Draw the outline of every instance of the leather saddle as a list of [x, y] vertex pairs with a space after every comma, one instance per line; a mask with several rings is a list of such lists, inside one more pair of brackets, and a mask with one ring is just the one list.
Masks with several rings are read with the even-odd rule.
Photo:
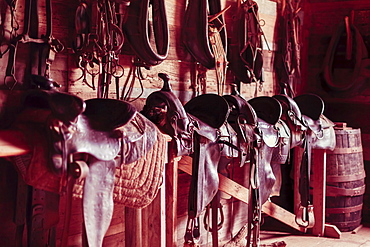
[[[193, 172], [190, 185], [188, 201], [188, 222], [185, 237], [185, 242], [190, 243], [196, 242], [199, 237], [197, 224], [198, 218], [202, 212], [206, 209], [207, 205], [211, 204], [212, 210], [217, 210], [220, 204], [218, 190], [219, 182], [218, 173], [227, 175], [227, 167], [233, 158], [239, 157], [240, 153], [237, 144], [237, 134], [227, 122], [229, 114], [229, 106], [227, 102], [223, 97], [216, 94], [203, 94], [192, 99], [184, 105], [185, 110], [194, 121], [194, 131], [193, 135], [194, 151], [192, 155], [192, 170]], [[217, 237], [213, 237], [213, 243], [218, 242]], [[222, 226], [222, 222], [217, 224], [218, 229]], [[218, 231], [213, 226], [211, 232]], [[213, 222], [218, 220], [212, 217]]]
[[261, 96], [249, 100], [249, 102], [255, 110], [258, 117], [258, 128], [261, 137], [264, 143], [271, 148], [274, 148], [272, 157], [271, 162], [274, 163], [284, 164], [289, 156], [291, 132], [288, 126], [285, 122], [281, 120], [282, 113], [282, 107], [278, 100], [274, 98], [265, 96]]
[[186, 112], [182, 104], [178, 98], [172, 91], [169, 81], [170, 79], [167, 74], [159, 73], [158, 76], [163, 80], [164, 84], [161, 90], [151, 93], [147, 98], [145, 104], [141, 113], [154, 123], [162, 132], [172, 136], [172, 146], [176, 156], [188, 155], [192, 153], [193, 149], [192, 144], [193, 123]]
[[324, 102], [318, 95], [312, 94], [305, 94], [297, 96], [293, 99], [297, 104], [302, 114], [302, 121], [308, 130], [307, 134], [311, 135], [312, 141], [311, 139], [312, 148], [333, 150], [335, 147], [335, 140], [334, 123], [323, 114], [324, 110]]
[[253, 98], [248, 101], [248, 102], [256, 112], [258, 119], [257, 129], [258, 133], [256, 162], [257, 171], [251, 176], [257, 181], [256, 184], [259, 184], [259, 194], [261, 206], [270, 196], [276, 180], [272, 167], [273, 164], [284, 164], [289, 154], [290, 146], [290, 131], [287, 125], [280, 119], [282, 114], [282, 108], [279, 102], [275, 98], [264, 96]]
[[188, 155], [192, 156], [192, 174], [188, 198], [188, 221], [185, 239], [186, 243], [193, 243], [200, 237], [198, 217], [206, 208], [214, 198], [218, 190], [219, 181], [218, 172], [227, 166], [233, 157], [238, 157], [239, 153], [237, 146], [237, 136], [235, 132], [227, 122], [229, 114], [229, 106], [226, 100], [221, 96], [214, 94], [207, 94], [201, 95], [192, 99], [183, 106], [179, 100], [173, 93], [169, 84], [169, 77], [162, 73], [158, 75], [164, 80], [164, 87], [159, 91], [155, 92], [148, 96], [144, 107], [142, 113], [154, 122], [158, 127], [162, 131], [170, 135], [173, 139], [173, 143], [175, 147], [176, 155]]
[[40, 109], [51, 112], [44, 123], [48, 140], [49, 164], [50, 171], [60, 177], [61, 193], [69, 191], [70, 177], [77, 178], [84, 178], [82, 204], [83, 202], [84, 232], [88, 246], [102, 246], [102, 241], [111, 221], [113, 210], [113, 189], [115, 185], [115, 179], [116, 167], [134, 162], [147, 153], [153, 146], [157, 139], [157, 127], [137, 111], [132, 105], [127, 102], [111, 99], [90, 99], [85, 101], [76, 96], [55, 91], [35, 90], [27, 92], [24, 98], [24, 106], [28, 112]]
[[[183, 106], [180, 101], [173, 93], [169, 84], [169, 77], [162, 73], [158, 76], [164, 80], [164, 87], [159, 91], [154, 92], [148, 96], [142, 112], [146, 117], [154, 122], [162, 132], [170, 135], [173, 139], [173, 144], [176, 155], [193, 155], [193, 163], [192, 188], [188, 195], [194, 198], [189, 199], [192, 205], [189, 205], [189, 211], [192, 217], [198, 217], [199, 215], [211, 201], [218, 189], [218, 180], [217, 169], [221, 154], [221, 149], [218, 141], [220, 137], [220, 129], [226, 121], [229, 111], [227, 102], [220, 96], [211, 94], [209, 95], [202, 95], [191, 100]], [[193, 172], [198, 170], [198, 164], [201, 170], [197, 173]], [[213, 107], [208, 104], [214, 103]]]
[[[189, 210], [190, 216], [198, 217], [199, 215], [211, 201], [218, 190], [218, 169], [221, 155], [232, 157], [232, 150], [228, 146], [220, 143], [225, 143], [222, 137], [229, 138], [236, 138], [235, 133], [231, 135], [223, 136], [224, 131], [222, 129], [227, 121], [229, 113], [229, 106], [225, 99], [216, 94], [203, 94], [188, 101], [184, 106], [185, 111], [195, 120], [194, 134], [198, 139], [194, 147], [193, 162], [193, 170], [205, 169], [198, 173], [198, 177], [193, 175], [190, 189], [189, 196], [197, 196], [196, 200], [189, 199]], [[229, 139], [225, 141], [232, 143]], [[230, 127], [227, 131], [231, 131]]]
[[299, 190], [301, 201], [297, 212], [296, 219], [297, 224], [303, 227], [309, 228], [313, 227], [315, 221], [314, 220], [313, 206], [310, 201], [309, 191], [310, 185], [310, 176], [312, 161], [311, 162], [312, 149], [316, 148], [319, 149], [326, 149], [333, 150], [335, 147], [336, 137], [335, 139], [334, 123], [323, 115], [324, 109], [324, 102], [318, 95], [312, 94], [304, 94], [293, 98], [299, 107], [302, 114], [302, 122], [305, 126], [307, 130], [305, 131], [302, 145], [304, 150], [302, 157], [300, 169]]

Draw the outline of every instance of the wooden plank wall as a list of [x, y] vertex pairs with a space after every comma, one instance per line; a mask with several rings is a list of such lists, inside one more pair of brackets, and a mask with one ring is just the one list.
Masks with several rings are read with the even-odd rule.
[[[140, 88], [140, 82], [136, 79], [130, 99], [138, 97], [140, 98], [132, 103], [140, 110], [144, 103], [146, 97], [152, 92], [161, 88], [162, 81], [157, 76], [158, 72], [166, 73], [170, 76], [173, 89], [183, 103], [188, 101], [193, 95], [192, 85], [196, 76], [196, 64], [183, 45], [180, 37], [185, 8], [187, 4], [186, 0], [166, 0], [166, 8], [170, 34], [170, 46], [168, 58], [158, 66], [154, 66], [149, 70], [141, 68], [143, 92]], [[86, 99], [96, 97], [96, 91], [88, 87], [81, 78], [83, 72], [78, 66], [78, 57], [73, 53], [72, 46], [75, 37], [74, 24], [74, 14], [79, 1], [67, 0], [53, 0], [53, 25], [52, 34], [64, 44], [65, 49], [56, 55], [55, 59], [51, 66], [50, 77], [63, 86], [60, 90], [69, 92]], [[276, 46], [276, 35], [275, 31], [280, 1], [272, 0], [256, 0], [259, 6], [259, 14], [264, 24], [263, 28], [269, 46], [264, 45], [264, 61], [265, 81], [261, 92], [255, 83], [249, 84], [242, 84], [241, 94], [248, 99], [257, 96], [271, 96], [277, 92], [277, 84], [274, 74], [273, 62]], [[226, 225], [220, 234], [220, 239], [226, 240], [236, 233], [245, 222], [245, 206], [233, 199], [225, 209]], [[112, 224], [108, 232], [103, 246], [124, 246], [124, 207], [116, 206], [113, 217]], [[180, 174], [179, 188], [178, 231], [178, 247], [183, 245], [183, 235], [186, 222], [186, 202], [188, 178], [186, 174]], [[23, 81], [27, 63], [29, 59], [28, 55], [31, 49], [28, 44], [19, 44], [16, 56], [15, 75], [18, 82], [16, 89], [22, 89], [25, 85]], [[74, 200], [73, 223], [70, 232], [70, 246], [81, 246], [81, 225], [82, 221], [80, 201]], [[124, 75], [120, 81], [121, 91], [126, 80], [130, 79], [129, 72], [132, 65], [132, 55], [122, 54], [119, 58], [120, 63], [124, 68]], [[223, 7], [232, 6], [225, 14], [226, 30], [230, 28], [237, 6], [237, 0], [222, 0]], [[23, 32], [25, 0], [16, 0], [16, 19], [19, 24], [18, 34]], [[216, 92], [216, 79], [214, 69], [207, 72], [206, 92]], [[40, 34], [44, 33], [45, 27], [45, 2], [40, 0], [39, 25]], [[6, 53], [0, 60], [0, 89], [7, 89], [1, 80], [4, 78], [8, 57]], [[57, 237], [60, 237], [63, 226], [63, 198], [62, 196], [60, 221], [57, 231]], [[6, 10], [7, 16], [6, 22], [9, 26], [9, 11], [2, 0], [2, 11]], [[227, 77], [227, 83], [233, 83], [234, 79], [229, 70]], [[113, 83], [109, 95], [111, 99], [116, 97]], [[87, 80], [91, 85], [92, 77], [88, 75]], [[5, 50], [4, 45], [0, 49]], [[267, 47], [271, 48], [270, 52]]]
[[363, 211], [362, 212], [363, 222], [370, 222], [370, 191], [369, 187], [370, 155], [370, 132], [369, 117], [370, 101], [369, 78], [367, 78], [365, 83], [366, 87], [356, 96], [340, 98], [332, 95], [324, 89], [322, 82], [323, 61], [331, 38], [339, 23], [344, 21], [344, 16], [350, 16], [352, 10], [354, 14], [353, 24], [357, 27], [364, 41], [367, 50], [370, 51], [370, 1], [348, 0], [308, 0], [305, 5], [304, 33], [305, 37], [303, 51], [302, 62], [302, 66], [304, 70], [303, 81], [304, 86], [303, 91], [316, 93], [323, 97], [326, 104], [325, 114], [332, 120], [338, 122], [346, 122], [351, 127], [361, 129], [361, 134], [364, 159], [364, 164], [367, 175], [365, 182], [367, 186], [364, 197]]
[[[186, 50], [181, 41], [181, 27], [186, 6], [186, 0], [166, 0], [166, 9], [170, 33], [170, 45], [169, 54], [166, 60], [161, 64], [153, 67], [149, 70], [141, 69], [144, 78], [142, 81], [144, 89], [143, 93], [139, 99], [144, 100], [152, 91], [161, 88], [161, 82], [157, 76], [159, 72], [168, 73], [172, 82], [173, 88], [178, 94], [182, 101], [188, 101], [192, 96], [192, 91], [191, 86], [196, 75], [194, 71], [196, 64], [191, 56]], [[90, 88], [84, 84], [81, 78], [82, 72], [78, 67], [78, 59], [71, 48], [75, 38], [74, 29], [74, 13], [77, 6], [78, 2], [69, 0], [53, 0], [53, 28], [52, 32], [53, 36], [61, 41], [65, 47], [63, 51], [57, 54], [55, 60], [51, 66], [51, 73], [50, 77], [62, 85], [62, 89], [80, 96], [86, 99], [96, 97], [96, 91]], [[243, 95], [247, 98], [264, 95], [272, 95], [275, 91], [275, 86], [272, 63], [275, 45], [274, 44], [274, 32], [276, 17], [276, 12], [278, 7], [276, 2], [269, 0], [258, 0], [260, 17], [266, 24], [262, 27], [272, 52], [265, 50], [264, 55], [264, 67], [266, 80], [262, 91], [258, 91], [255, 95], [255, 84], [243, 85]], [[16, 60], [16, 77], [19, 86], [22, 84], [25, 71], [25, 65], [29, 48], [27, 44], [19, 44]], [[223, 7], [232, 6], [225, 14], [226, 24], [226, 28], [229, 29], [237, 7], [237, 0], [223, 0]], [[121, 90], [128, 76], [131, 65], [132, 56], [128, 55], [121, 55], [119, 59], [120, 63], [124, 68], [124, 75], [120, 81]], [[214, 69], [207, 71], [207, 81], [206, 92], [216, 92], [216, 81]], [[16, 17], [20, 27], [18, 34], [23, 32], [23, 17], [24, 0], [17, 0]], [[44, 1], [39, 1], [40, 5], [39, 28], [41, 35], [45, 29], [45, 24]], [[7, 53], [0, 59], [0, 78], [4, 77], [7, 60]], [[139, 81], [135, 80], [135, 89], [130, 98], [136, 98], [140, 93]], [[227, 76], [227, 83], [234, 82], [233, 75], [229, 72]], [[113, 84], [109, 96], [115, 99], [115, 92]], [[87, 80], [90, 85], [92, 82], [92, 77], [88, 75]], [[94, 79], [96, 84], [97, 78]]]
[[[302, 53], [302, 67], [304, 72], [302, 76], [303, 84], [302, 92], [311, 92], [319, 94], [324, 100], [327, 105], [325, 113], [331, 120], [338, 122], [347, 122], [349, 126], [356, 128], [361, 128], [364, 151], [364, 156], [366, 160], [370, 160], [370, 129], [367, 116], [370, 108], [370, 91], [368, 86], [357, 95], [349, 97], [339, 97], [328, 92], [323, 85], [322, 75], [324, 58], [329, 45], [330, 40], [340, 22], [344, 23], [344, 16], [350, 16], [352, 10], [354, 13], [354, 25], [359, 29], [368, 51], [370, 47], [370, 1], [356, 1], [310, 0], [304, 4], [305, 15], [304, 20], [304, 45]], [[367, 85], [370, 81], [367, 79], [365, 85]]]

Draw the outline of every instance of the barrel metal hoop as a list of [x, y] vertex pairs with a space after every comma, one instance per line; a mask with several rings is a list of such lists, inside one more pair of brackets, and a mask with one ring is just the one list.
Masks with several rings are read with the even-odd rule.
[[363, 206], [363, 203], [361, 203], [361, 204], [349, 207], [341, 208], [326, 208], [325, 210], [326, 214], [343, 214], [352, 213], [357, 211], [361, 211]]
[[327, 182], [350, 182], [360, 180], [365, 178], [366, 176], [366, 174], [364, 170], [361, 171], [361, 172], [357, 174], [343, 175], [327, 175], [326, 180], [327, 178]]
[[356, 188], [349, 189], [341, 188], [339, 188], [330, 186], [326, 186], [326, 195], [329, 196], [356, 196], [363, 195], [365, 191], [366, 186], [364, 185], [361, 186]]

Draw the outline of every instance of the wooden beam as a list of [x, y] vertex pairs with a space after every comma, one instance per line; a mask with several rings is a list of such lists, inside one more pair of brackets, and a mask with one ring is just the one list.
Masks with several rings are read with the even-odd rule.
[[299, 226], [295, 221], [295, 216], [294, 214], [275, 204], [269, 201], [266, 201], [266, 203], [264, 203], [262, 208], [263, 212], [272, 217], [287, 225], [301, 232], [306, 232], [306, 229]]
[[29, 152], [31, 148], [29, 146], [25, 136], [21, 131], [15, 130], [0, 130], [0, 157], [7, 157], [12, 156], [21, 155], [25, 154]]
[[[243, 202], [248, 204], [248, 198], [249, 190], [243, 186], [228, 178], [221, 174], [219, 174], [218, 173], [220, 182], [219, 183], [219, 190], [224, 192]], [[192, 173], [191, 168], [192, 158], [188, 156], [183, 156], [178, 165], [179, 169], [191, 175]]]
[[[267, 201], [262, 208], [263, 212], [270, 216], [291, 227], [299, 231], [304, 232], [307, 230], [300, 227], [295, 221], [295, 215], [292, 213], [271, 202]], [[248, 196], [249, 190], [243, 186], [230, 179], [226, 177], [221, 174], [218, 174], [220, 179], [219, 186], [219, 190], [224, 192], [245, 203], [248, 204]], [[191, 157], [185, 156], [180, 160], [178, 165], [179, 169], [191, 175]]]
[[338, 238], [338, 240], [341, 236], [341, 232], [335, 225], [325, 224], [324, 236], [327, 237]]

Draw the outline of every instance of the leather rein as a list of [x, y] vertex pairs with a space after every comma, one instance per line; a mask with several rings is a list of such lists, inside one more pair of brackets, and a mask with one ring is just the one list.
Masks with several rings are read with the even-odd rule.
[[257, 2], [250, 0], [244, 1], [238, 2], [238, 9], [237, 14], [234, 19], [233, 27], [234, 31], [231, 35], [228, 57], [230, 62], [230, 69], [235, 77], [236, 81], [245, 83], [258, 82], [259, 86], [259, 90], [262, 90], [262, 82], [264, 81], [263, 74], [262, 37], [263, 37], [269, 50], [270, 50], [265, 36], [262, 29], [263, 20], [259, 18]]
[[283, 11], [282, 24], [284, 28], [284, 33], [282, 41], [282, 63], [280, 83], [285, 90], [288, 96], [293, 97], [295, 96], [296, 84], [300, 82], [301, 71], [300, 64], [301, 54], [300, 56], [301, 44], [300, 29], [301, 21], [299, 15], [301, 9], [300, 4], [301, 1], [294, 1], [295, 3], [291, 0], [286, 0], [286, 4]]

